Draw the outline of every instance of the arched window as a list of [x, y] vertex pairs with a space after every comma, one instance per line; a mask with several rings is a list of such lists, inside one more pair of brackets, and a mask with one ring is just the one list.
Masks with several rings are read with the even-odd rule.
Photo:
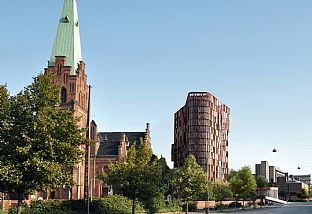
[[72, 82], [70, 84], [70, 92], [74, 92], [75, 90], [75, 84], [76, 83]]
[[81, 105], [84, 109], [85, 106], [84, 105], [84, 95], [82, 93], [82, 99], [81, 102], [82, 100]]
[[109, 174], [110, 170], [109, 172], [109, 168], [106, 164], [102, 169], [102, 172], [106, 174]]
[[86, 107], [86, 108], [90, 107], [88, 105], [89, 104], [88, 99], [88, 95], [86, 91], [85, 96], [85, 101], [87, 105]]
[[67, 74], [64, 73], [64, 84], [68, 83], [67, 82]]
[[61, 70], [62, 68], [61, 64], [58, 64], [57, 67], [57, 74], [60, 75], [61, 74]]
[[66, 103], [67, 101], [67, 93], [66, 88], [63, 87], [61, 90], [61, 103]]

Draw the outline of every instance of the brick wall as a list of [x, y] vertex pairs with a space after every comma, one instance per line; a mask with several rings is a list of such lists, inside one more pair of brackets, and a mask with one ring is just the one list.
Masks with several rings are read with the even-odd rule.
[[[57, 56], [55, 62], [54, 66], [50, 66], [44, 70], [47, 73], [53, 73], [53, 82], [60, 85], [61, 89], [60, 93], [62, 104], [61, 102], [61, 107], [67, 108], [73, 110], [75, 118], [80, 118], [77, 125], [81, 128], [87, 128], [88, 101], [88, 94], [89, 89], [87, 83], [87, 76], [85, 72], [85, 64], [81, 61], [79, 65], [75, 75], [71, 75], [71, 67], [66, 66], [66, 57], [61, 56]], [[76, 185], [72, 187], [62, 187], [54, 193], [54, 198], [64, 199], [68, 198], [70, 193], [72, 199], [78, 199], [84, 197], [84, 172], [85, 170], [84, 163], [82, 160], [72, 171], [73, 175], [73, 179]], [[81, 150], [85, 149], [84, 145], [80, 145]]]

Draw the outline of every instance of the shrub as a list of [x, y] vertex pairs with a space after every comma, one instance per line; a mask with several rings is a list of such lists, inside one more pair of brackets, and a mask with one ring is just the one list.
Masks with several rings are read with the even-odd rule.
[[[132, 200], [124, 196], [118, 195], [112, 195], [114, 196], [110, 196], [93, 200], [92, 204], [91, 205], [90, 210], [92, 214], [103, 214], [101, 213], [110, 214], [130, 214], [132, 211]], [[143, 207], [142, 204], [137, 201], [136, 202], [135, 209], [136, 213], [142, 213], [146, 212]]]
[[178, 212], [182, 211], [182, 207], [180, 205], [180, 201], [173, 200], [171, 201], [167, 201], [163, 199], [155, 199], [153, 205], [154, 206], [149, 207], [148, 212], [151, 213], [163, 213], [174, 212]]
[[[197, 209], [197, 207], [194, 202], [189, 202], [188, 205], [188, 211], [196, 211]], [[182, 207], [183, 211], [186, 211], [186, 202], [182, 204]]]
[[[48, 200], [46, 201], [34, 201], [28, 206], [25, 204], [23, 204], [23, 214], [42, 214], [46, 213], [51, 214], [83, 214], [84, 206], [84, 200]], [[90, 212], [93, 214], [103, 214], [101, 213], [110, 214], [128, 214], [132, 213], [132, 200], [124, 196], [118, 195], [114, 195], [103, 198], [94, 199], [90, 206]], [[179, 201], [168, 201], [155, 199], [148, 212], [152, 213], [159, 212], [159, 213], [166, 212], [172, 212], [181, 211], [182, 209], [179, 205]], [[143, 207], [142, 203], [136, 201], [135, 209], [136, 213], [146, 213], [146, 211]], [[8, 214], [16, 214], [16, 207], [11, 207]]]
[[256, 203], [254, 202], [247, 202], [245, 206], [248, 207], [252, 207], [256, 206]]
[[174, 200], [170, 201], [165, 201], [165, 205], [161, 208], [163, 209], [159, 209], [158, 212], [164, 213], [165, 212], [180, 212], [182, 211], [182, 207], [179, 205], [181, 205], [180, 201]]
[[230, 206], [227, 204], [222, 204], [221, 206], [219, 202], [218, 204], [216, 203], [215, 209], [218, 210], [220, 210], [228, 208]]
[[229, 205], [229, 207], [233, 208], [236, 207], [237, 208], [242, 207], [242, 204], [239, 202], [231, 202]]
[[[71, 201], [51, 200], [43, 201], [37, 200], [39, 201], [34, 201], [28, 206], [24, 204], [23, 205], [22, 210], [23, 208], [23, 214], [40, 214], [44, 213], [55, 214], [81, 214], [83, 210], [81, 209], [73, 209], [75, 203], [77, 206], [79, 202], [80, 203], [81, 203], [80, 207], [82, 208], [83, 204], [83, 201]], [[15, 214], [16, 212], [16, 207], [12, 207], [9, 211], [9, 214]]]
[[148, 212], [149, 213], [158, 213], [175, 212], [179, 212], [183, 209], [182, 208], [180, 205], [180, 201], [174, 200], [165, 200], [163, 195], [161, 194], [157, 196], [143, 202], [144, 201], [142, 201], [145, 208]]

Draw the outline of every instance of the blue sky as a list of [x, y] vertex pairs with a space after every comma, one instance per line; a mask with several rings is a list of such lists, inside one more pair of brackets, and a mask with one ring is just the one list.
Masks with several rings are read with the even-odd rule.
[[[170, 151], [173, 140], [173, 114], [184, 105], [188, 91], [209, 91], [231, 108], [231, 128], [229, 147], [229, 167], [237, 169], [247, 164], [254, 168], [254, 164], [264, 160], [294, 174], [312, 173], [311, 147], [312, 131], [311, 117], [312, 101], [311, 97], [312, 87], [312, 26], [312, 0], [175, 0], [91, 0], [79, 0], [78, 5], [83, 58], [87, 66], [88, 80], [93, 87], [92, 102], [92, 112], [100, 131], [144, 131], [146, 122], [151, 123], [153, 149], [156, 154], [165, 156], [170, 166]], [[63, 4], [63, 0], [32, 0], [28, 1], [0, 0], [0, 83], [7, 83], [13, 95], [32, 81], [32, 78], [47, 66]], [[274, 144], [279, 152], [271, 153]], [[301, 165], [301, 171], [297, 170], [297, 165]]]

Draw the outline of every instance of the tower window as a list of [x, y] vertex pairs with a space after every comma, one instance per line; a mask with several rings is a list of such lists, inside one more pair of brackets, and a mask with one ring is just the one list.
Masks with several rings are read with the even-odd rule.
[[67, 99], [67, 93], [66, 88], [63, 87], [61, 91], [61, 103], [64, 104], [66, 103]]
[[75, 90], [75, 83], [71, 82], [73, 83], [70, 83], [70, 92], [74, 92]]
[[61, 74], [61, 70], [62, 68], [61, 64], [58, 64], [57, 68], [57, 72], [59, 76]]
[[85, 106], [84, 105], [84, 95], [82, 95], [82, 99], [81, 102], [82, 100], [81, 105], [84, 109]]
[[68, 83], [67, 82], [67, 74], [64, 73], [64, 84]]

